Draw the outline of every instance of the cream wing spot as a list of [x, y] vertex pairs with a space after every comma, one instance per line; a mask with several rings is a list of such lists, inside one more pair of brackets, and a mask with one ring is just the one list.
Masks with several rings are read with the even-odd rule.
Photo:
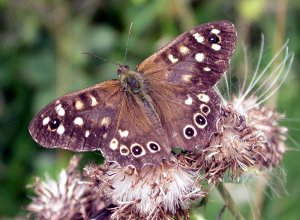
[[76, 100], [75, 103], [75, 107], [77, 110], [81, 110], [84, 109], [84, 102], [83, 104], [82, 100]]
[[197, 136], [197, 132], [194, 126], [189, 124], [185, 126], [183, 130], [183, 134], [185, 138], [189, 140], [190, 139], [196, 136]]
[[192, 76], [191, 74], [186, 74], [182, 75], [181, 79], [186, 82], [189, 82], [191, 80]]
[[198, 33], [194, 33], [196, 34], [193, 34], [193, 36], [196, 40], [198, 43], [203, 43], [204, 41], [204, 37]]
[[205, 57], [203, 53], [197, 53], [195, 56], [196, 61], [199, 62], [203, 62], [203, 61]]
[[216, 29], [212, 29], [211, 32], [212, 34], [216, 34], [216, 35], [220, 33], [220, 30]]
[[59, 126], [56, 131], [59, 135], [62, 135], [65, 131], [65, 129], [63, 125], [59, 125]]
[[120, 147], [120, 154], [124, 156], [130, 155], [129, 154], [130, 152], [128, 148], [126, 147], [128, 146], [122, 145]]
[[188, 49], [190, 48], [185, 47], [187, 46], [181, 45], [179, 47], [179, 52], [183, 55], [184, 55], [188, 54], [190, 50]]
[[73, 122], [75, 125], [82, 126], [84, 123], [83, 119], [80, 117], [76, 117]]
[[85, 131], [85, 136], [86, 138], [89, 137], [90, 133], [90, 131], [88, 130]]
[[111, 122], [111, 118], [109, 117], [105, 117], [101, 120], [100, 125], [103, 126], [108, 127], [108, 124], [109, 126]]
[[61, 109], [62, 105], [60, 104], [55, 107], [56, 112], [57, 112]]
[[178, 62], [178, 58], [175, 58], [171, 53], [170, 55], [169, 53], [168, 58], [172, 63], [174, 63]]
[[59, 117], [60, 116], [64, 116], [65, 115], [65, 111], [62, 107], [58, 112]]
[[59, 116], [64, 116], [65, 115], [65, 111], [61, 104], [59, 104], [58, 107], [57, 105], [55, 109], [57, 113]]
[[192, 105], [193, 101], [193, 100], [188, 94], [188, 98], [184, 101], [186, 105]]
[[131, 145], [130, 148], [132, 155], [137, 158], [142, 156], [146, 154], [146, 153], [145, 149], [139, 144], [135, 143]]
[[50, 120], [50, 118], [49, 117], [45, 117], [42, 122], [42, 123], [44, 126], [48, 124]]
[[121, 138], [125, 138], [128, 137], [129, 133], [128, 130], [123, 130], [125, 131], [119, 130], [118, 131]]
[[222, 47], [218, 44], [212, 44], [211, 48], [216, 51], [219, 51], [221, 48]]
[[209, 96], [203, 93], [201, 93], [197, 95], [198, 99], [203, 102], [208, 103], [210, 100]]
[[207, 72], [211, 71], [212, 70], [208, 67], [204, 67], [203, 70]]
[[96, 106], [98, 103], [95, 97], [91, 95], [89, 95], [89, 97], [91, 100], [91, 106]]
[[110, 149], [115, 150], [118, 148], [118, 140], [115, 138], [113, 138], [110, 143], [109, 145]]

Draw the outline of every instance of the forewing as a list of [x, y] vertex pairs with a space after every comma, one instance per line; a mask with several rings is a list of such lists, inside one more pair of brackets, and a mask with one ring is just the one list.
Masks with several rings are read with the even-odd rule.
[[229, 65], [229, 61], [236, 46], [237, 36], [236, 31], [232, 23], [225, 21], [218, 21], [200, 25], [189, 31], [185, 32], [144, 61], [137, 67], [137, 71], [145, 75], [145, 78], [151, 79], [156, 78], [165, 83], [186, 87], [195, 86], [202, 89], [208, 89], [215, 85], [216, 83], [226, 71]]
[[120, 88], [119, 81], [109, 81], [90, 88], [63, 96], [52, 102], [39, 112], [30, 123], [29, 128], [29, 132], [36, 142], [45, 147], [52, 148], [59, 148], [68, 149], [74, 151], [89, 151], [98, 150], [108, 142], [106, 139], [112, 123], [116, 118], [119, 110], [118, 105], [122, 98], [122, 93]]

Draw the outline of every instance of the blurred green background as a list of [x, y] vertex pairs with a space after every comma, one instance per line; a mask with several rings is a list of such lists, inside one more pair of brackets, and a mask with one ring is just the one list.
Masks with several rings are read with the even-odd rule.
[[[217, 20], [229, 20], [235, 23], [239, 36], [239, 47], [231, 63], [231, 72], [243, 75], [243, 71], [239, 71], [238, 65], [243, 61], [242, 44], [247, 45], [250, 64], [257, 59], [258, 51], [261, 41], [261, 34], [264, 34], [267, 58], [271, 58], [287, 39], [289, 39], [289, 47], [296, 55], [288, 78], [276, 96], [272, 98], [272, 105], [287, 115], [287, 120], [282, 122], [289, 128], [289, 137], [287, 141], [289, 149], [284, 158], [282, 166], [287, 175], [286, 187], [288, 194], [280, 197], [271, 195], [269, 188], [264, 189], [265, 192], [247, 191], [252, 195], [258, 195], [259, 202], [257, 219], [299, 219], [300, 187], [300, 155], [299, 151], [300, 135], [300, 79], [298, 58], [300, 54], [300, 1], [274, 0], [246, 0], [235, 1], [213, 0], [206, 1], [170, 0], [135, 0], [127, 1], [91, 0], [87, 1], [77, 0], [68, 1], [54, 0], [0, 0], [0, 201], [0, 218], [23, 218], [26, 213], [23, 207], [29, 203], [30, 192], [25, 186], [32, 182], [33, 176], [43, 176], [47, 173], [52, 176], [56, 175], [61, 168], [66, 166], [72, 153], [60, 150], [45, 149], [37, 145], [30, 137], [27, 127], [34, 114], [52, 100], [66, 93], [87, 87], [102, 81], [116, 77], [116, 65], [79, 54], [84, 50], [115, 61], [123, 61], [130, 23], [134, 22], [130, 37], [126, 63], [133, 67], [182, 32], [202, 23]], [[215, 219], [222, 206], [221, 202], [210, 198], [206, 207], [196, 211], [209, 219]], [[253, 219], [253, 207], [244, 204], [245, 196], [239, 203], [248, 219]], [[87, 153], [84, 157], [85, 162], [92, 161], [99, 163], [103, 160], [100, 155], [95, 153]], [[225, 211], [224, 219], [231, 219], [230, 214]], [[254, 67], [249, 65], [249, 73], [253, 73]], [[244, 197], [240, 192], [239, 197]]]

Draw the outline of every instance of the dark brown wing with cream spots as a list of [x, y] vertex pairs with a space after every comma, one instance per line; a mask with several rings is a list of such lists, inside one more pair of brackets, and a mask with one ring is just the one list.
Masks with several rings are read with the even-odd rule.
[[162, 121], [163, 121], [163, 129], [166, 131], [169, 142], [169, 146], [174, 147], [180, 147], [191, 151], [195, 149], [195, 147], [200, 148], [206, 148], [210, 142], [212, 134], [217, 131], [216, 125], [220, 115], [220, 99], [214, 89], [206, 90], [197, 90], [193, 89], [185, 90], [181, 90], [177, 88], [171, 88], [167, 85], [159, 88], [165, 92], [159, 94], [154, 92], [150, 94], [155, 101], [155, 106], [158, 111]]
[[29, 131], [36, 142], [45, 147], [54, 148], [58, 147], [75, 151], [90, 151], [99, 149], [103, 144], [110, 125], [117, 115], [119, 110], [118, 103], [120, 103], [122, 96], [119, 81], [109, 81], [90, 88], [63, 96], [52, 102], [41, 110], [31, 122], [29, 126]]
[[163, 158], [171, 158], [170, 148], [165, 139], [168, 138], [157, 134], [155, 128], [151, 122], [147, 117], [145, 110], [141, 104], [135, 102], [135, 100], [132, 96], [128, 96], [120, 87], [119, 81], [110, 81], [99, 85], [64, 96], [52, 102], [42, 110], [30, 123], [29, 130], [36, 142], [45, 147], [50, 148], [61, 148], [76, 151], [91, 151], [100, 150], [107, 161], [114, 161], [123, 166], [129, 165], [133, 165], [137, 168], [141, 168], [144, 164], [159, 164]]
[[155, 103], [155, 107], [159, 113], [160, 117], [163, 122], [163, 128], [168, 134], [170, 147], [179, 146], [191, 151], [195, 146], [204, 147], [208, 145], [212, 133], [216, 131], [216, 125], [220, 112], [220, 101], [218, 95], [212, 88], [227, 70], [229, 65], [229, 61], [236, 46], [237, 36], [236, 31], [232, 23], [225, 21], [204, 24], [182, 34], [144, 61], [137, 67], [137, 71], [143, 74], [144, 78], [148, 85], [149, 94]]
[[182, 86], [187, 89], [195, 86], [200, 90], [210, 89], [218, 81], [228, 68], [230, 59], [236, 47], [237, 35], [233, 24], [227, 21], [219, 21], [201, 25], [189, 31], [185, 32], [151, 56], [145, 60], [137, 67], [137, 71], [144, 74], [146, 79], [150, 81], [154, 78], [159, 80], [164, 84], [172, 84]]

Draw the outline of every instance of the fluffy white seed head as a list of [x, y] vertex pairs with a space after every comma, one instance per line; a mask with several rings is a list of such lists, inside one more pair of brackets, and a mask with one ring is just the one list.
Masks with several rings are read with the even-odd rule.
[[[101, 170], [108, 170], [95, 178], [102, 182], [101, 187], [106, 194], [118, 207], [112, 216], [117, 219], [125, 216], [130, 213], [136, 213], [137, 216], [156, 219], [163, 215], [163, 213], [170, 216], [174, 215], [180, 210], [184, 208], [193, 198], [201, 198], [206, 195], [196, 183], [197, 177], [197, 172], [184, 168], [178, 164], [164, 163], [158, 167], [148, 166], [144, 166], [139, 172], [131, 167], [127, 167], [123, 168], [115, 164], [111, 165], [105, 169], [101, 168]], [[92, 172], [88, 172], [92, 177]], [[87, 170], [91, 170], [91, 168], [87, 168]]]

